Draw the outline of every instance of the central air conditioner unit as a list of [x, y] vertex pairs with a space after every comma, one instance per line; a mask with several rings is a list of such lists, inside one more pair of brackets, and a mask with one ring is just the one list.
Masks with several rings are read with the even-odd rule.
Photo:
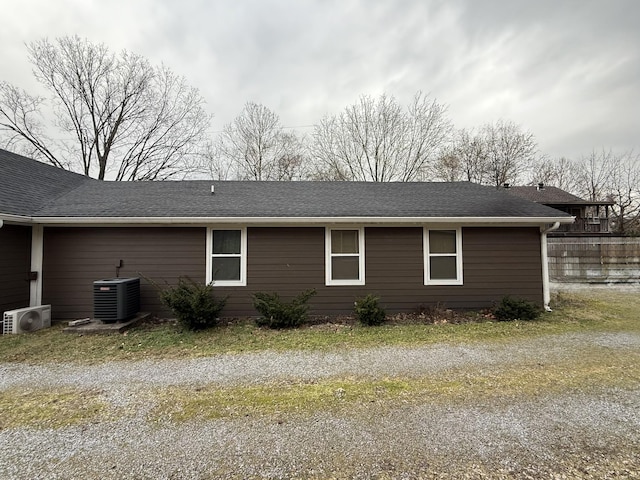
[[31, 332], [45, 328], [51, 327], [51, 305], [40, 305], [42, 306], [29, 307], [5, 312], [3, 316], [4, 325], [3, 326], [3, 334], [14, 334]]
[[118, 278], [98, 280], [93, 282], [94, 298], [94, 317], [105, 322], [110, 322], [126, 320], [138, 313], [140, 306], [140, 279], [136, 277], [134, 278]]

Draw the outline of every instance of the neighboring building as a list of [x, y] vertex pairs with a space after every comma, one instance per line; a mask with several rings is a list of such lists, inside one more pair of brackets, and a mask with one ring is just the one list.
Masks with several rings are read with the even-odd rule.
[[514, 186], [504, 185], [504, 189], [515, 196], [554, 208], [567, 213], [575, 218], [575, 223], [563, 224], [555, 231], [548, 235], [553, 236], [580, 235], [595, 235], [610, 234], [609, 209], [615, 203], [609, 200], [595, 201], [588, 201], [556, 187], [548, 186], [540, 183], [536, 186]]
[[334, 315], [352, 312], [354, 299], [372, 293], [381, 296], [381, 303], [391, 312], [416, 310], [419, 306], [440, 303], [452, 308], [487, 308], [507, 294], [546, 304], [549, 300], [545, 234], [550, 227], [573, 222], [569, 214], [491, 188], [465, 182], [445, 183], [280, 182], [189, 181], [173, 182], [104, 182], [70, 173], [0, 149], [0, 310], [40, 304], [51, 304], [54, 318], [72, 319], [93, 315], [93, 281], [118, 275], [126, 277], [143, 275], [141, 290], [142, 310], [167, 315], [149, 278], [160, 284], [175, 284], [181, 275], [202, 282], [213, 282], [218, 295], [229, 296], [223, 315], [233, 316], [255, 315], [250, 296], [255, 291], [277, 291], [286, 298], [312, 287], [318, 292], [311, 302], [312, 314]]

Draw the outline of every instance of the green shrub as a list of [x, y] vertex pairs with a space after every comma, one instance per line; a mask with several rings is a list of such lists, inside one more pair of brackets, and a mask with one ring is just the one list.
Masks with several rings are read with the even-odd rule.
[[312, 296], [317, 293], [313, 288], [302, 292], [289, 303], [284, 302], [277, 293], [269, 293], [257, 292], [253, 294], [253, 304], [255, 309], [262, 315], [257, 321], [258, 325], [276, 329], [297, 327], [304, 322], [307, 318], [309, 307], [307, 303]]
[[213, 288], [212, 284], [200, 284], [187, 277], [181, 277], [178, 281], [178, 285], [174, 287], [168, 287], [161, 290], [160, 294], [160, 298], [163, 304], [170, 308], [180, 323], [186, 328], [190, 330], [202, 330], [216, 325], [218, 317], [226, 302], [227, 298], [216, 300], [213, 294]]
[[379, 304], [379, 297], [369, 294], [365, 297], [355, 301], [354, 309], [356, 318], [363, 324], [370, 326], [380, 325], [385, 321], [386, 313], [384, 309]]
[[542, 310], [540, 307], [533, 303], [523, 299], [513, 298], [509, 296], [505, 296], [498, 305], [494, 308], [493, 313], [496, 319], [501, 321], [516, 320], [535, 320], [541, 314]]

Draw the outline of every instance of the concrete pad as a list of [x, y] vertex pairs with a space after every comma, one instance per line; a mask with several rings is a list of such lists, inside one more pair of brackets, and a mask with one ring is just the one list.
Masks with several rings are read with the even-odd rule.
[[109, 322], [104, 322], [98, 319], [91, 319], [89, 323], [73, 326], [69, 326], [63, 329], [63, 333], [80, 334], [106, 334], [121, 333], [147, 319], [152, 315], [148, 312], [140, 312], [133, 317], [125, 321]]

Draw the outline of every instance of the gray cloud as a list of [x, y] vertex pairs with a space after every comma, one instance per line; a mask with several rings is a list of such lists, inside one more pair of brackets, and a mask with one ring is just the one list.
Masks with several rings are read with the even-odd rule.
[[390, 93], [405, 103], [420, 89], [448, 105], [451, 117], [456, 126], [469, 128], [502, 118], [515, 121], [536, 135], [542, 151], [552, 155], [578, 156], [595, 148], [629, 149], [640, 145], [640, 31], [634, 21], [640, 17], [640, 3], [635, 0], [586, 1], [470, 0], [406, 0], [398, 1], [366, 0], [327, 1], [241, 0], [236, 2], [185, 0], [179, 3], [167, 0], [90, 2], [27, 0], [3, 9], [4, 27], [0, 32], [2, 72], [0, 78], [31, 88], [30, 67], [26, 61], [24, 43], [38, 38], [74, 34], [108, 44], [114, 51], [124, 48], [145, 55], [155, 63], [164, 62], [203, 92], [215, 117], [213, 130], [218, 130], [238, 114], [247, 100], [263, 103], [278, 113], [285, 125], [308, 125], [317, 122], [323, 115], [336, 113], [364, 94]]

